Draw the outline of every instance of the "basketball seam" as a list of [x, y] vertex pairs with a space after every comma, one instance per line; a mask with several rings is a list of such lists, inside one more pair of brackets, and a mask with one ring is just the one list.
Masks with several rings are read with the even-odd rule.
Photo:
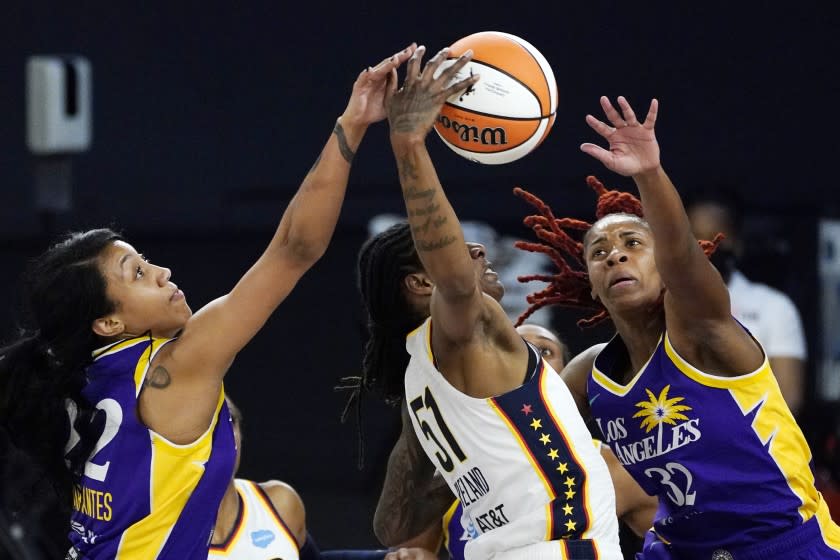
[[[505, 75], [526, 89], [537, 101], [540, 106], [540, 113], [543, 107], [539, 95], [530, 87], [515, 76], [504, 70], [496, 66], [480, 60], [473, 59], [473, 63], [479, 63], [500, 73]], [[531, 57], [537, 64], [541, 71], [544, 80], [549, 91], [549, 105], [550, 103], [550, 86], [545, 79], [545, 75], [539, 62], [528, 49], [517, 43], [517, 45]], [[513, 120], [533, 120], [547, 118], [554, 114], [554, 111], [548, 115], [542, 115], [538, 117], [503, 117]], [[483, 116], [494, 116], [498, 117], [498, 115], [492, 115], [476, 111], [472, 111]], [[448, 102], [446, 104], [456, 108], [465, 109], [462, 107], [453, 105]], [[446, 60], [457, 60], [457, 57], [451, 57]]]
[[453, 103], [447, 101], [443, 104], [445, 105], [463, 112], [471, 113], [477, 115], [494, 118], [502, 120], [519, 121], [538, 121], [549, 118], [555, 114], [553, 113], [549, 115], [534, 117], [522, 117], [504, 116], [492, 113], [488, 113], [465, 107], [453, 104]]

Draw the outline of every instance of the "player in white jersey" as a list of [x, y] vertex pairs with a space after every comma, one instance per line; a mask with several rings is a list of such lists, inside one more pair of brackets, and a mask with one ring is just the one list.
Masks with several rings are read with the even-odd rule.
[[[472, 55], [469, 51], [448, 69], [434, 76], [447, 54], [445, 49], [420, 69], [424, 48], [420, 46], [408, 63], [405, 83], [387, 99], [392, 147], [396, 157], [413, 240], [414, 263], [394, 270], [378, 270], [377, 261], [389, 260], [378, 251], [361, 251], [360, 270], [379, 273], [360, 275], [360, 286], [371, 321], [372, 338], [365, 355], [365, 375], [375, 370], [387, 376], [382, 389], [393, 389], [396, 366], [407, 357], [396, 352], [392, 338], [406, 335], [405, 326], [431, 309], [431, 315], [404, 343], [412, 358], [405, 372], [405, 408], [425, 452], [462, 503], [475, 535], [465, 548], [466, 559], [620, 559], [614, 492], [606, 465], [598, 453], [564, 383], [516, 331], [498, 301], [505, 291], [479, 244], [465, 244], [458, 219], [443, 192], [424, 142], [446, 98], [477, 83], [477, 75], [447, 86]], [[379, 283], [400, 281], [397, 302], [384, 302], [376, 296]], [[384, 233], [385, 241], [404, 238], [404, 224]], [[395, 307], [408, 303], [409, 312], [394, 316]], [[424, 499], [428, 493], [421, 487], [414, 498]], [[394, 242], [395, 252], [405, 251], [400, 241]], [[451, 503], [451, 498], [437, 514], [438, 520]]]
[[[221, 503], [209, 549], [208, 559], [251, 560], [298, 560], [300, 550], [307, 540], [304, 506], [302, 500], [290, 485], [274, 480], [261, 483], [237, 478], [231, 480]], [[226, 399], [230, 411], [236, 445], [236, 459], [234, 475], [238, 469], [242, 450], [241, 413], [230, 399]]]

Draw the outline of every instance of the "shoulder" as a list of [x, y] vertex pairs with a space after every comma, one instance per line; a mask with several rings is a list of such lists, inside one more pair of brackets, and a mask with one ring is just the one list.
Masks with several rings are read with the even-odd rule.
[[560, 375], [576, 398], [581, 397], [585, 397], [587, 381], [591, 373], [592, 367], [596, 358], [606, 345], [606, 343], [601, 343], [592, 346], [577, 355], [565, 366]]
[[292, 486], [279, 480], [271, 480], [255, 484], [266, 494], [274, 508], [288, 527], [297, 541], [299, 546], [302, 546], [306, 539], [305, 518], [305, 509], [303, 501], [300, 496]]

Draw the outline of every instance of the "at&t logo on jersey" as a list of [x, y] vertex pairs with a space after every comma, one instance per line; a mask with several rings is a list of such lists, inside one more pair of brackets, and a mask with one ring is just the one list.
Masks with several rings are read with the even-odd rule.
[[623, 418], [617, 418], [602, 425], [601, 418], [595, 419], [605, 438], [606, 442], [610, 444], [619, 460], [625, 465], [633, 464], [663, 455], [700, 439], [699, 418], [691, 418], [686, 415], [692, 408], [683, 402], [685, 397], [669, 397], [670, 385], [666, 385], [657, 395], [649, 389], [645, 389], [649, 399], [638, 402], [635, 406], [640, 409], [631, 417], [641, 419], [639, 428], [647, 435], [639, 440], [626, 443], [620, 441], [627, 439], [629, 434]]

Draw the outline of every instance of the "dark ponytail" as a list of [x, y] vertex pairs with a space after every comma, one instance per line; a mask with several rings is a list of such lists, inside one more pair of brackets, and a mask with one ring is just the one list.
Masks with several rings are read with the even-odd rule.
[[[74, 480], [80, 476], [97, 437], [97, 422], [91, 421], [96, 411], [81, 395], [85, 382], [85, 369], [92, 361], [92, 352], [103, 343], [92, 330], [93, 321], [114, 311], [115, 307], [106, 295], [106, 282], [100, 270], [98, 259], [104, 249], [121, 237], [107, 228], [69, 235], [31, 262], [23, 278], [24, 325], [17, 340], [0, 349], [0, 427], [4, 454], [31, 463], [28, 479], [22, 482], [4, 480], [4, 505], [11, 513], [32, 506], [32, 500], [47, 488], [55, 494], [61, 504], [69, 508]], [[70, 433], [68, 407], [76, 409], [74, 425], [82, 439], [67, 456], [64, 449]]]

